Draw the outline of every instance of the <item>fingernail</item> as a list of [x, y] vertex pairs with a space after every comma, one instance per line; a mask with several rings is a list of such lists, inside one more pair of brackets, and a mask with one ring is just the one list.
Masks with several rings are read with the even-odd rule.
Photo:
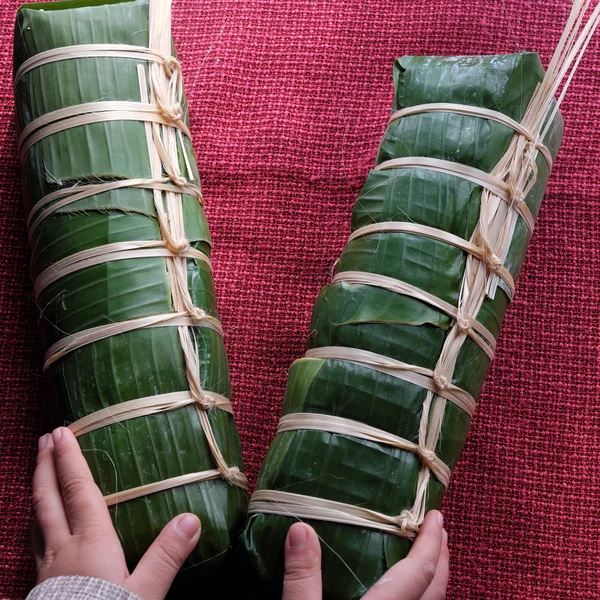
[[188, 514], [181, 517], [177, 525], [177, 529], [190, 541], [194, 539], [198, 532], [200, 528], [200, 520], [194, 515]]
[[46, 446], [47, 440], [47, 434], [45, 434], [41, 436], [38, 441], [38, 451], [42, 451], [45, 446]]
[[437, 516], [436, 514], [438, 525], [443, 528], [444, 520], [443, 516], [441, 512], [437, 511]]
[[60, 427], [55, 429], [52, 433], [52, 437], [54, 444], [56, 444], [60, 441], [62, 434], [62, 427], [61, 429]]
[[307, 539], [307, 533], [306, 528], [300, 525], [295, 525], [290, 529], [289, 534], [289, 542], [290, 548], [301, 549], [305, 547]]

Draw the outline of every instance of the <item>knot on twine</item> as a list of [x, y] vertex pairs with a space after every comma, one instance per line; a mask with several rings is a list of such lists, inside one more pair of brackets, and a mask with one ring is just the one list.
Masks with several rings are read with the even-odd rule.
[[172, 183], [178, 187], [183, 188], [187, 187], [189, 182], [186, 178], [180, 175], [173, 173], [174, 174], [169, 174], [169, 178]]
[[510, 201], [511, 205], [518, 207], [525, 205], [525, 195], [522, 189], [517, 188], [515, 189], [509, 189]]
[[434, 463], [436, 458], [436, 455], [434, 451], [426, 448], [419, 447], [419, 453], [423, 461], [426, 465], [430, 465]]
[[169, 56], [164, 59], [163, 64], [164, 69], [167, 76], [170, 79], [177, 73], [181, 72], [181, 64], [174, 56]]
[[493, 253], [490, 247], [486, 244], [484, 244], [483, 249], [483, 261], [487, 268], [491, 271], [497, 273], [503, 265], [503, 264], [499, 257]]
[[173, 240], [167, 243], [167, 248], [174, 254], [180, 256], [186, 254], [190, 249], [190, 244], [188, 240], [184, 238], [177, 240]]
[[524, 148], [523, 153], [523, 161], [528, 168], [532, 171], [533, 179], [537, 178], [538, 170], [536, 160], [532, 157], [536, 149], [536, 144], [531, 141], [527, 141]]
[[190, 318], [196, 323], [199, 323], [203, 321], [207, 318], [207, 315], [205, 311], [195, 306], [194, 306], [190, 308], [189, 313]]
[[433, 376], [433, 381], [436, 388], [440, 390], [445, 390], [448, 388], [449, 384], [448, 378], [434, 371]]
[[182, 120], [184, 115], [183, 108], [179, 102], [175, 102], [171, 107], [157, 101], [158, 106], [159, 104], [160, 111], [167, 121], [174, 123], [176, 123]]
[[416, 519], [413, 514], [410, 510], [403, 510], [397, 518], [398, 525], [400, 530], [403, 535], [412, 535], [418, 532], [419, 525]]
[[212, 398], [201, 393], [202, 394], [193, 394], [195, 403], [202, 407], [206, 411], [214, 409], [216, 405], [216, 401]]
[[456, 324], [459, 329], [465, 333], [468, 333], [471, 329], [470, 323], [468, 319], [460, 315], [457, 316]]
[[241, 472], [239, 468], [234, 466], [235, 467], [228, 467], [222, 471], [223, 478], [231, 485], [239, 485], [245, 483], [245, 477]]

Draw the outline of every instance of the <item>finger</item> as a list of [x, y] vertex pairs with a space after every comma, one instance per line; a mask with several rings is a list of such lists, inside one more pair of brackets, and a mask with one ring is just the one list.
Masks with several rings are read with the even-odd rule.
[[283, 588], [283, 600], [321, 600], [322, 596], [321, 550], [318, 538], [313, 528], [303, 523], [296, 523], [289, 530], [285, 545], [285, 570]]
[[444, 600], [446, 597], [446, 593], [449, 574], [449, 561], [448, 538], [447, 532], [444, 529], [443, 536], [442, 547], [435, 576], [433, 581], [423, 596], [421, 600]]
[[74, 436], [68, 428], [61, 427], [53, 431], [52, 436], [55, 448], [54, 452], [56, 469], [65, 508], [70, 527], [71, 533], [86, 536], [94, 536], [101, 532], [114, 532], [107, 507], [100, 491], [94, 481], [88, 465]]
[[442, 547], [443, 537], [443, 516], [437, 511], [430, 511], [427, 515], [419, 533], [407, 557], [392, 567], [373, 587], [362, 600], [420, 600], [435, 578]]
[[60, 544], [70, 533], [69, 525], [64, 506], [60, 487], [55, 467], [54, 454], [54, 445], [51, 435], [47, 434], [39, 438], [37, 463], [33, 479], [32, 504], [35, 519], [39, 526], [40, 533], [46, 542]]
[[179, 570], [196, 545], [200, 537], [201, 529], [200, 521], [196, 515], [186, 513], [172, 520], [163, 530], [144, 555], [135, 570], [125, 583], [126, 588], [147, 600], [163, 600]]

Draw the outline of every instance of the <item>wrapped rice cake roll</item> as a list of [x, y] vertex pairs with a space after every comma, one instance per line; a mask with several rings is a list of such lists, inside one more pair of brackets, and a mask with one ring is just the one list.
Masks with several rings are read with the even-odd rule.
[[[383, 137], [374, 169], [369, 174], [352, 213], [352, 234], [337, 263], [335, 275], [316, 300], [306, 355], [290, 367], [279, 430], [265, 458], [249, 508], [249, 520], [241, 541], [241, 557], [277, 595], [282, 584], [284, 541], [290, 526], [299, 518], [313, 525], [322, 541], [324, 598], [340, 600], [360, 598], [392, 565], [406, 556], [427, 511], [439, 508], [461, 450], [494, 352], [500, 328], [513, 294], [552, 166], [562, 139], [563, 123], [554, 94], [594, 31], [592, 26], [577, 34], [583, 4], [578, 4], [546, 74], [536, 53], [489, 56], [430, 57], [404, 56], [394, 64], [394, 112]], [[599, 18], [597, 8], [590, 22], [596, 26]]]
[[24, 192], [32, 254], [32, 268], [50, 390], [59, 407], [61, 420], [75, 432], [95, 479], [104, 494], [130, 566], [134, 566], [165, 524], [180, 512], [193, 512], [202, 520], [202, 538], [185, 566], [192, 579], [213, 572], [227, 557], [243, 523], [247, 504], [240, 445], [232, 413], [228, 367], [218, 315], [210, 261], [211, 240], [203, 206], [197, 167], [191, 140], [180, 65], [172, 53], [170, 0], [75, 0], [25, 5], [18, 11], [15, 38], [15, 96]]

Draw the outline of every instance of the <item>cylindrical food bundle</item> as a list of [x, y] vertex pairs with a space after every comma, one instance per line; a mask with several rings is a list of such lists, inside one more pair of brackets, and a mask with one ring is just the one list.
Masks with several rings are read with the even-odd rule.
[[406, 555], [427, 510], [439, 508], [452, 470], [458, 460], [526, 250], [562, 133], [562, 117], [539, 108], [544, 72], [536, 53], [471, 57], [403, 57], [395, 62], [395, 110], [380, 146], [376, 168], [370, 172], [353, 210], [352, 235], [340, 258], [332, 282], [322, 290], [314, 308], [308, 352], [290, 368], [278, 432], [265, 459], [250, 506], [250, 519], [242, 540], [242, 554], [261, 578], [276, 588], [281, 584], [283, 561], [282, 548], [287, 531], [297, 518], [310, 522], [322, 540], [324, 593], [329, 599], [358, 599], [388, 568]]
[[188, 576], [200, 577], [222, 564], [242, 526], [247, 504], [239, 438], [231, 410], [228, 366], [218, 317], [210, 261], [211, 242], [199, 186], [199, 177], [190, 136], [180, 65], [172, 53], [170, 0], [79, 0], [25, 5], [18, 11], [15, 40], [15, 97], [26, 209], [32, 252], [32, 273], [46, 355], [44, 367], [62, 419], [76, 434], [95, 479], [106, 498], [129, 564], [134, 565], [170, 518], [182, 512], [194, 512], [202, 521], [202, 538], [186, 564]]

